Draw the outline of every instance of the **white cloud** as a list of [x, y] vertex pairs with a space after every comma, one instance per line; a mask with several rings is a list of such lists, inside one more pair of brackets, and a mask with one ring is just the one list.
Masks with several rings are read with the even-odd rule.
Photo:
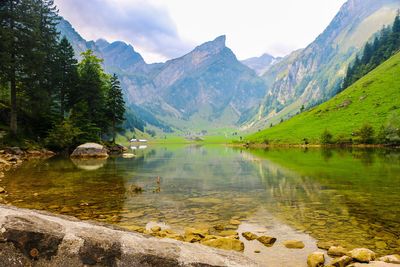
[[277, 56], [283, 56], [296, 49], [304, 47], [314, 40], [327, 26], [345, 0], [195, 0], [56, 0], [62, 13], [85, 38], [94, 39], [102, 37], [111, 40], [121, 40], [129, 42], [142, 54], [147, 61], [158, 61], [182, 55], [195, 46], [223, 34], [227, 34], [227, 44], [235, 53], [239, 59], [260, 55], [267, 52]]

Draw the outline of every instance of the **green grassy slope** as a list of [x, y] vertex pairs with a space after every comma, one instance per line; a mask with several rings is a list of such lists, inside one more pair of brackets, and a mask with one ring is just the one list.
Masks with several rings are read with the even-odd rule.
[[389, 115], [394, 112], [400, 112], [400, 53], [398, 53], [354, 84], [330, 100], [308, 111], [298, 115], [280, 124], [251, 135], [246, 138], [247, 141], [260, 143], [267, 140], [271, 143], [275, 143], [300, 144], [305, 137], [312, 143], [318, 143], [322, 132], [327, 129], [333, 134], [335, 138], [341, 135], [346, 138], [350, 138], [352, 134], [358, 130], [363, 124], [367, 123], [373, 126], [377, 132], [382, 124], [386, 122]]

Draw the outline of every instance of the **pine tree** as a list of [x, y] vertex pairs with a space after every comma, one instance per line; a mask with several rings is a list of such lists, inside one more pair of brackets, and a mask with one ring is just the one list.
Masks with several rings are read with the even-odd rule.
[[102, 60], [95, 56], [91, 50], [82, 53], [83, 60], [78, 64], [79, 82], [79, 86], [75, 92], [71, 96], [72, 103], [85, 102], [88, 108], [86, 116], [93, 123], [104, 132], [106, 132], [107, 128], [105, 116], [105, 100], [107, 88], [107, 81], [108, 79], [101, 66]]
[[74, 56], [74, 51], [72, 46], [66, 38], [65, 35], [60, 41], [58, 45], [57, 53], [55, 61], [56, 63], [56, 69], [55, 73], [54, 78], [56, 85], [56, 102], [58, 105], [58, 109], [60, 118], [63, 119], [65, 115], [66, 108], [71, 107], [69, 100], [70, 95], [74, 93], [77, 85], [78, 80], [77, 65], [77, 61]]
[[54, 79], [56, 67], [55, 61], [58, 43], [58, 33], [56, 27], [59, 21], [57, 10], [52, 0], [37, 0], [32, 2], [32, 12], [34, 19], [32, 38], [29, 39], [30, 45], [29, 56], [26, 61], [27, 69], [26, 67], [27, 76], [24, 80], [24, 109], [29, 117], [29, 127], [36, 136], [43, 137], [47, 134], [48, 130], [53, 124], [56, 118], [55, 114], [52, 110], [56, 84]]
[[107, 117], [111, 122], [112, 143], [115, 143], [116, 132], [121, 124], [124, 122], [125, 104], [123, 97], [123, 95], [118, 78], [115, 73], [110, 80], [110, 88], [108, 92], [107, 99]]

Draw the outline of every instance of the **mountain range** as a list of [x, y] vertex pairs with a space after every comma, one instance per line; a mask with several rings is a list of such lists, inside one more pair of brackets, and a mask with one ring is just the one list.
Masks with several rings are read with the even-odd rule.
[[231, 128], [254, 129], [261, 128], [270, 123], [296, 114], [302, 105], [309, 107], [333, 97], [338, 91], [348, 65], [363, 46], [382, 26], [391, 24], [400, 5], [400, 0], [349, 0], [343, 6], [325, 31], [304, 49], [298, 50], [283, 58], [276, 58], [267, 54], [240, 62], [235, 55], [226, 45], [226, 36], [220, 36], [193, 49], [190, 53], [164, 63], [148, 64], [133, 46], [119, 41], [110, 43], [102, 39], [95, 41], [85, 41], [67, 20], [61, 20], [58, 29], [72, 44], [79, 60], [81, 52], [90, 49], [103, 59], [105, 70], [110, 73], [116, 73], [120, 78], [127, 104], [146, 122], [163, 129], [171, 129], [181, 131], [200, 130], [214, 128]]

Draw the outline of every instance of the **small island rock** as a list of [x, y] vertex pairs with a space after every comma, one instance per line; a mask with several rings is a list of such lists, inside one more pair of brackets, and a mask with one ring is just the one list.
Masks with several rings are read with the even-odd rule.
[[72, 158], [108, 158], [108, 156], [107, 149], [103, 146], [99, 144], [95, 143], [86, 143], [79, 146], [75, 149], [71, 155]]

